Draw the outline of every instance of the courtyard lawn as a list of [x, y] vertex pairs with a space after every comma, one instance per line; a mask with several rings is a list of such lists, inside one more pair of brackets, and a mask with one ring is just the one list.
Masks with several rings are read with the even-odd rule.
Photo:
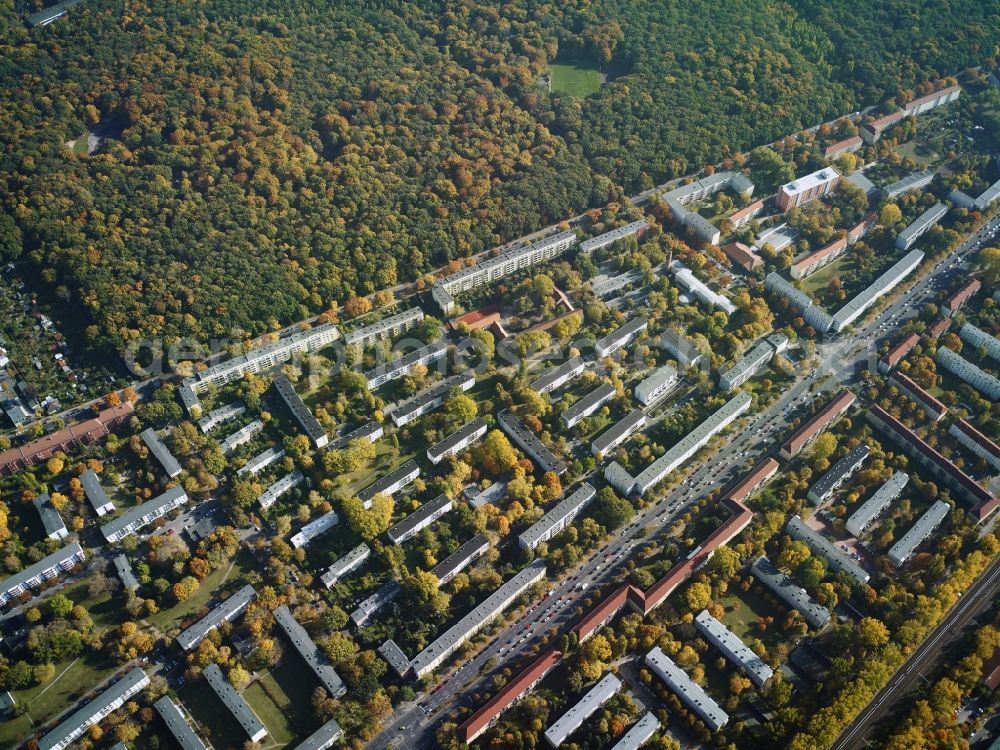
[[27, 706], [27, 714], [0, 724], [0, 747], [14, 747], [33, 732], [32, 720], [36, 726], [43, 724], [71, 705], [114, 672], [116, 664], [101, 653], [90, 653], [55, 664], [56, 673], [52, 680], [42, 685], [11, 693], [19, 705]]
[[[253, 683], [243, 692], [243, 696], [254, 712], [267, 728], [269, 737], [261, 743], [264, 747], [276, 746], [281, 747], [290, 743], [296, 735], [284, 710], [289, 710], [291, 701], [272, 678], [266, 686], [261, 684], [262, 680]], [[282, 706], [277, 702], [281, 700]]]
[[551, 90], [564, 93], [581, 98], [585, 98], [597, 92], [600, 88], [601, 81], [598, 69], [592, 62], [577, 60], [551, 64], [548, 70], [551, 77]]
[[195, 721], [200, 725], [200, 729], [216, 750], [226, 750], [230, 748], [243, 748], [249, 738], [219, 699], [202, 676], [183, 686], [177, 693], [177, 698], [184, 706]]

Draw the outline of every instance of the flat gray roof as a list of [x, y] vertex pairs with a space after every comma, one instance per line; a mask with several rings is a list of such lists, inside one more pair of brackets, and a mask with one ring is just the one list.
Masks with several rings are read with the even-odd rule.
[[563, 412], [561, 419], [567, 424], [579, 419], [589, 412], [591, 413], [615, 396], [616, 390], [614, 386], [608, 383], [603, 383], [595, 388], [578, 400]]
[[98, 476], [94, 470], [90, 469], [79, 475], [79, 479], [86, 495], [92, 506], [96, 510], [112, 503], [101, 485]]
[[759, 688], [769, 679], [773, 676], [773, 670], [736, 635], [706, 610], [702, 610], [695, 618], [696, 627], [703, 634], [732, 661], [744, 670]]
[[235, 689], [225, 677], [217, 664], [213, 663], [204, 669], [203, 673], [212, 689], [251, 739], [257, 738], [263, 733], [267, 732], [266, 728], [243, 697]]
[[419, 529], [451, 510], [453, 506], [451, 498], [444, 494], [440, 494], [432, 500], [422, 505], [415, 511], [388, 530], [386, 535], [395, 543], [399, 543], [395, 540], [408, 538], [412, 534], [414, 529]]
[[303, 431], [314, 444], [320, 442], [327, 437], [325, 430], [298, 393], [289, 379], [282, 373], [277, 376], [274, 383], [277, 392]]
[[373, 616], [383, 607], [397, 598], [402, 591], [401, 585], [395, 581], [389, 581], [381, 586], [371, 595], [360, 603], [356, 609], [351, 613], [351, 618], [357, 627], [363, 627], [368, 621]]
[[729, 716], [703, 688], [696, 683], [659, 648], [655, 647], [646, 655], [645, 662], [667, 685], [681, 700], [689, 708], [701, 717], [713, 732], [728, 723]]
[[621, 436], [635, 431], [639, 425], [644, 424], [646, 418], [644, 412], [640, 409], [634, 409], [627, 415], [616, 423], [610, 428], [593, 440], [592, 445], [593, 450], [601, 453], [605, 453], [608, 447], [617, 443]]
[[97, 717], [102, 717], [107, 707], [125, 699], [136, 693], [149, 683], [147, 675], [137, 667], [132, 669], [117, 682], [107, 686], [105, 690], [88, 703], [76, 710], [64, 719], [54, 728], [40, 739], [38, 743], [39, 750], [50, 750], [65, 743], [67, 738], [80, 736], [85, 728], [94, 722]]
[[324, 724], [305, 740], [297, 746], [295, 750], [326, 750], [332, 746], [343, 734], [343, 730], [336, 720], [332, 719]]
[[415, 473], [419, 475], [420, 471], [419, 467], [415, 461], [411, 459], [390, 473], [384, 476], [360, 492], [356, 495], [364, 502], [368, 502], [373, 499], [376, 495], [385, 492], [398, 483], [405, 480]]
[[410, 660], [394, 640], [390, 638], [379, 647], [378, 651], [397, 674], [401, 677], [407, 674], [410, 668]]
[[861, 583], [867, 583], [870, 577], [868, 573], [848, 555], [839, 549], [819, 532], [807, 526], [798, 515], [791, 517], [785, 528], [792, 538], [804, 542], [809, 548], [811, 552], [825, 559], [833, 571], [844, 573]]
[[206, 750], [206, 746], [197, 735], [179, 708], [169, 696], [163, 696], [153, 704], [155, 708], [167, 726], [177, 743], [181, 746], [182, 750]]
[[830, 614], [828, 610], [813, 600], [808, 593], [783, 573], [765, 556], [761, 556], [752, 566], [751, 571], [755, 577], [790, 607], [800, 612], [807, 622], [814, 627], [819, 628], [823, 627], [830, 621]]
[[543, 472], [551, 471], [558, 475], [564, 474], [567, 469], [566, 464], [559, 459], [530, 431], [526, 428], [519, 418], [506, 409], [498, 417], [498, 421], [503, 431], [517, 443], [521, 449], [529, 455], [539, 466]]
[[582, 725], [595, 712], [621, 690], [622, 684], [620, 680], [609, 672], [598, 682], [544, 732], [545, 739], [553, 748], [558, 747]]
[[485, 432], [487, 426], [484, 418], [480, 417], [472, 421], [429, 448], [427, 451], [428, 455], [440, 456], [447, 453], [463, 443], [478, 433]]
[[0, 594], [25, 585], [31, 580], [46, 571], [61, 564], [75, 557], [84, 555], [83, 549], [79, 543], [73, 542], [30, 565], [0, 582]]
[[132, 590], [139, 588], [140, 584], [134, 574], [132, 567], [124, 554], [119, 554], [113, 558], [113, 563], [117, 573], [125, 589]]
[[810, 487], [808, 493], [810, 500], [817, 504], [826, 499], [830, 493], [853, 475], [870, 454], [870, 448], [863, 443], [855, 447], [832, 467]]
[[299, 654], [333, 698], [337, 698], [346, 691], [343, 681], [306, 631], [293, 617], [287, 605], [281, 605], [273, 611], [274, 618]]
[[480, 533], [460, 546], [457, 550], [435, 566], [431, 572], [440, 580], [448, 580], [489, 549], [489, 540], [484, 534]]
[[563, 378], [573, 376], [582, 372], [585, 367], [585, 363], [582, 357], [576, 356], [554, 368], [549, 369], [540, 376], [530, 383], [529, 387], [537, 392], [544, 392]]
[[215, 608], [196, 623], [177, 636], [177, 641], [184, 651], [190, 651], [215, 628], [238, 617], [255, 597], [256, 593], [252, 585], [247, 584]]
[[118, 534], [152, 512], [156, 512], [163, 508], [186, 502], [188, 498], [182, 486], [177, 486], [167, 490], [160, 495], [138, 506], [130, 508], [120, 515], [102, 526], [101, 530], [106, 539]]
[[647, 328], [648, 324], [646, 319], [642, 317], [635, 317], [630, 320], [614, 331], [603, 337], [595, 342], [595, 350], [606, 349], [615, 349], [623, 345], [631, 338]]
[[173, 455], [159, 437], [154, 428], [148, 428], [140, 433], [140, 437], [150, 452], [161, 465], [168, 477], [173, 478], [179, 475], [182, 470], [181, 466]]
[[649, 740], [660, 727], [660, 723], [656, 716], [650, 711], [647, 711], [622, 737], [613, 747], [611, 750], [637, 750]]
[[36, 497], [33, 502], [39, 514], [47, 536], [58, 535], [63, 537], [68, 535], [68, 530], [61, 516], [53, 505], [49, 494], [43, 494]]
[[554, 528], [562, 529], [586, 507], [596, 496], [596, 491], [593, 486], [584, 481], [579, 488], [552, 508], [536, 523], [519, 535], [520, 546], [524, 549], [534, 549], [542, 541], [550, 537]]

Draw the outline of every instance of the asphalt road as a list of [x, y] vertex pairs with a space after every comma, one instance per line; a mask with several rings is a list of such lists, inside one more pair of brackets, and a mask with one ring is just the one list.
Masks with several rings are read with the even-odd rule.
[[[575, 611], [590, 589], [623, 579], [619, 568], [639, 548], [662, 533], [688, 507], [717, 486], [724, 486], [744, 473], [763, 457], [774, 452], [800, 409], [813, 399], [825, 397], [855, 377], [856, 363], [867, 358], [877, 339], [887, 336], [916, 314], [950, 277], [962, 273], [977, 242], [998, 230], [999, 217], [957, 249], [872, 320], [849, 335], [818, 346], [820, 366], [801, 376], [781, 397], [762, 412], [749, 418], [742, 429], [710, 459], [705, 459], [686, 480], [656, 504], [638, 513], [632, 523], [570, 575], [553, 584], [550, 595], [524, 612], [477, 653], [412, 703], [401, 705], [386, 724], [386, 728], [366, 746], [370, 750], [396, 746], [416, 750], [435, 747], [434, 733], [438, 710], [451, 704], [463, 695], [488, 689], [493, 671], [485, 666], [493, 658], [499, 664], [517, 662], [542, 640], [544, 634], [554, 629], [559, 633], [578, 616]], [[976, 601], [981, 592], [962, 601]], [[954, 631], [945, 627], [943, 635]]]

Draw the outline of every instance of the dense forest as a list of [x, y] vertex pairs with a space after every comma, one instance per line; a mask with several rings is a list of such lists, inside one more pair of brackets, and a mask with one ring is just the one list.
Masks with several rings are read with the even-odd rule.
[[[937, 3], [836, 1], [694, 0], [637, 3], [618, 0], [513, 3], [271, 0], [156, 3], [89, 0], [49, 27], [27, 29], [8, 1], [0, 12], [0, 84], [7, 105], [0, 114], [0, 261], [22, 259], [57, 295], [79, 299], [93, 318], [88, 337], [119, 347], [141, 336], [209, 338], [237, 327], [252, 335], [327, 309], [348, 297], [414, 279], [432, 268], [745, 149], [866, 104], [918, 91], [932, 80], [991, 59], [1000, 40], [997, 6], [972, 0]], [[537, 80], [556, 56], [592, 59], [607, 75], [607, 84], [586, 100], [548, 91]], [[91, 156], [86, 147], [88, 131], [105, 139]]]

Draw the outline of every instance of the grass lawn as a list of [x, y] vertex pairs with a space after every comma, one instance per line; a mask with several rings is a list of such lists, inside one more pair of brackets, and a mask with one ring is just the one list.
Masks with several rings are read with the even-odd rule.
[[565, 61], [561, 63], [552, 63], [548, 68], [551, 78], [551, 90], [569, 94], [576, 97], [585, 98], [597, 92], [600, 87], [600, 73], [592, 61]]
[[814, 294], [823, 299], [825, 290], [832, 278], [840, 276], [851, 267], [851, 253], [847, 252], [839, 258], [808, 277], [801, 282], [802, 289], [809, 294]]
[[914, 141], [909, 141], [899, 145], [894, 149], [903, 156], [911, 159], [917, 163], [920, 167], [925, 167], [939, 160], [940, 156], [936, 153], [930, 151], [920, 146]]
[[[731, 631], [745, 641], [752, 638], [759, 638], [769, 650], [784, 639], [777, 621], [762, 635], [756, 627], [757, 618], [775, 614], [774, 610], [763, 598], [752, 591], [743, 592], [734, 586], [716, 602], [724, 607], [725, 613], [721, 620]], [[739, 607], [734, 605], [739, 601]]]
[[399, 467], [417, 455], [417, 451], [409, 451], [394, 448], [389, 440], [381, 440], [376, 443], [376, 456], [373, 462], [351, 473], [340, 475], [337, 479], [338, 486], [336, 493], [341, 497], [349, 497], [356, 494], [387, 474]]
[[33, 731], [31, 721], [41, 725], [73, 703], [113, 672], [116, 666], [112, 660], [100, 653], [89, 653], [77, 658], [55, 664], [55, 678], [46, 684], [12, 693], [18, 704], [27, 706], [27, 714], [0, 724], [0, 747], [14, 747]]
[[202, 732], [209, 740], [216, 750], [225, 750], [229, 748], [243, 748], [249, 738], [231, 715], [203, 678], [199, 678], [188, 683], [179, 690], [177, 697], [200, 727]]
[[243, 696], [268, 730], [269, 738], [261, 743], [266, 747], [275, 745], [282, 746], [289, 744], [294, 738], [296, 733], [292, 728], [284, 711], [290, 706], [291, 701], [272, 678], [265, 686], [261, 684], [262, 680], [253, 683], [243, 692]]
[[235, 557], [235, 563], [230, 571], [228, 566], [223, 566], [214, 571], [205, 578], [196, 592], [187, 600], [175, 606], [161, 611], [145, 619], [162, 632], [168, 633], [171, 628], [179, 629], [181, 620], [204, 607], [226, 581], [241, 575], [246, 569], [252, 569], [254, 562], [251, 554], [242, 547]]

